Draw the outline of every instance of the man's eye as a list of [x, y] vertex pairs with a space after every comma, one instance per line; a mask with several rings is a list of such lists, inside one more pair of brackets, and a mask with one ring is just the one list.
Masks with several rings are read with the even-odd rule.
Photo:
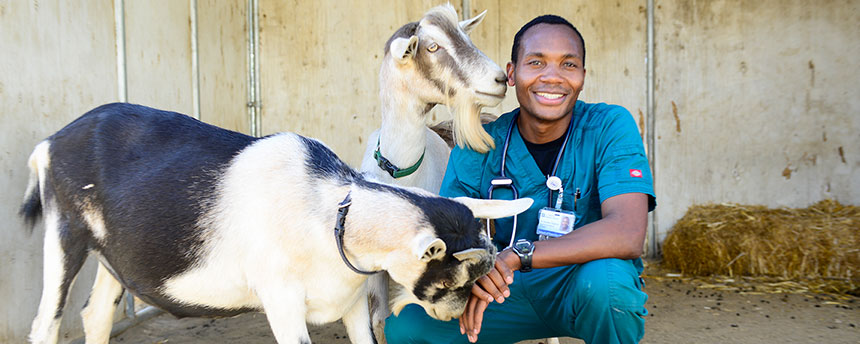
[[532, 61], [527, 62], [528, 65], [537, 66], [541, 65], [542, 64], [541, 61], [534, 60]]

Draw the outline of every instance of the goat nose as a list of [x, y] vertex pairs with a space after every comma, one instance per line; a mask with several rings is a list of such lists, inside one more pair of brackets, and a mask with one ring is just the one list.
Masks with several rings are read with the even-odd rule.
[[507, 82], [507, 76], [504, 74], [499, 74], [495, 79], [495, 81], [502, 84]]

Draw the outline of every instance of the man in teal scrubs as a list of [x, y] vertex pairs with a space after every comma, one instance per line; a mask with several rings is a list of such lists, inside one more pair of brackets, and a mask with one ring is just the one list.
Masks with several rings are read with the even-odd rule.
[[[517, 219], [514, 250], [510, 248], [513, 218], [497, 219], [493, 239], [500, 251], [494, 269], [475, 284], [466, 310], [459, 320], [444, 322], [430, 318], [419, 306], [411, 305], [386, 321], [386, 337], [389, 343], [513, 343], [527, 339], [566, 336], [580, 338], [589, 343], [636, 343], [643, 337], [646, 298], [639, 276], [643, 268], [640, 257], [647, 227], [647, 213], [655, 207], [652, 177], [637, 126], [628, 111], [619, 106], [587, 103], [577, 100], [585, 79], [585, 42], [574, 26], [559, 16], [541, 16], [524, 25], [514, 38], [511, 61], [507, 66], [508, 84], [515, 87], [520, 107], [484, 127], [495, 140], [496, 148], [485, 154], [457, 147], [452, 151], [440, 194], [450, 197], [463, 196], [488, 198], [492, 180], [499, 177], [503, 157], [505, 176], [512, 180], [520, 198], [534, 198], [535, 204]], [[559, 192], [563, 194], [560, 211], [575, 214], [574, 231], [558, 237], [538, 240], [539, 210], [546, 207], [555, 208]], [[495, 187], [493, 199], [512, 199], [511, 188]], [[562, 189], [551, 192], [546, 181], [556, 175], [561, 181]], [[505, 144], [510, 129], [509, 144]]]

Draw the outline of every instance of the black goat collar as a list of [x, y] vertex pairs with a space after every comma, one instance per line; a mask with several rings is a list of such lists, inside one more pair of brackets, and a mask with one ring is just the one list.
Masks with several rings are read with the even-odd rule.
[[351, 191], [349, 191], [343, 201], [338, 204], [337, 216], [334, 231], [336, 241], [339, 253], [344, 263], [353, 271], [359, 274], [368, 275], [372, 275], [382, 271], [366, 271], [360, 270], [350, 263], [345, 254], [343, 246], [343, 238], [345, 230], [344, 224], [351, 204]]

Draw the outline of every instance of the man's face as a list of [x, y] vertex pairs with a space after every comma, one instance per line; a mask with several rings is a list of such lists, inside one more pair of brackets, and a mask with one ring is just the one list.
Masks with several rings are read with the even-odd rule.
[[564, 25], [538, 24], [528, 29], [521, 39], [518, 62], [514, 65], [509, 62], [507, 66], [508, 82], [510, 86], [515, 86], [517, 98], [520, 105], [520, 114], [529, 119], [536, 119], [540, 121], [556, 121], [571, 113], [580, 92], [584, 84], [585, 70], [582, 57], [583, 51], [579, 38], [574, 31]]

